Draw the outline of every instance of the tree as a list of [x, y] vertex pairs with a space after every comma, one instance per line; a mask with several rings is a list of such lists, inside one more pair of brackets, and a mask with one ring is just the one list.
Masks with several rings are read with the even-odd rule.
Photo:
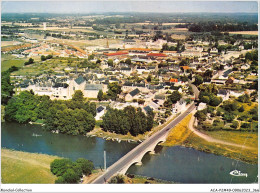
[[173, 92], [168, 98], [169, 101], [174, 104], [175, 103], [181, 99], [181, 94], [177, 91], [173, 91]]
[[201, 111], [197, 111], [194, 116], [200, 121], [205, 121], [206, 119], [206, 115], [203, 110], [199, 110]]
[[29, 64], [30, 64], [34, 63], [34, 59], [30, 58], [29, 57], [29, 62], [28, 60]]
[[231, 127], [235, 129], [237, 128], [239, 124], [238, 125], [238, 121], [234, 120], [233, 119]]
[[36, 121], [38, 116], [36, 110], [36, 106], [37, 108], [38, 100], [37, 102], [38, 97], [33, 95], [34, 94], [28, 91], [23, 91], [18, 95], [9, 100], [7, 106], [6, 105], [5, 118], [9, 121], [16, 121], [20, 123], [26, 123], [30, 121]]
[[55, 180], [55, 184], [65, 184], [64, 178], [61, 176], [59, 176], [58, 179]]
[[46, 59], [47, 58], [43, 55], [41, 55], [41, 61], [45, 61]]
[[52, 163], [51, 161], [50, 169], [53, 174], [57, 176], [62, 176], [67, 170], [67, 169], [72, 167], [73, 163], [71, 160], [67, 159], [55, 159]]
[[83, 102], [84, 100], [83, 94], [81, 90], [76, 90], [72, 97], [72, 101], [79, 102]]
[[92, 54], [88, 56], [88, 60], [93, 60], [94, 59], [94, 55]]
[[113, 60], [112, 59], [108, 59], [108, 63], [107, 61], [108, 65], [109, 66], [113, 67]]
[[221, 103], [223, 99], [220, 97], [218, 97], [214, 95], [212, 96], [210, 96], [210, 103], [208, 103], [212, 106], [217, 106]]
[[99, 101], [102, 101], [103, 99], [103, 94], [102, 90], [99, 90], [97, 97]]
[[209, 96], [203, 96], [201, 100], [201, 102], [209, 104], [210, 100]]
[[129, 58], [128, 57], [125, 61], [126, 64], [131, 65], [131, 59]]
[[63, 174], [62, 178], [63, 177], [65, 183], [71, 184], [75, 184], [79, 182], [80, 178], [72, 168], [70, 168]]
[[152, 76], [153, 75], [149, 74], [146, 80], [148, 81], [146, 82], [151, 82], [152, 78]]
[[195, 77], [195, 81], [192, 83], [197, 86], [203, 83], [203, 79], [200, 75], [196, 75]]
[[245, 95], [242, 95], [238, 97], [238, 101], [244, 103], [249, 103], [250, 102], [250, 98], [248, 94], [243, 94]]
[[244, 108], [242, 104], [238, 109], [239, 112], [244, 112]]
[[109, 83], [108, 88], [107, 94], [110, 99], [112, 100], [116, 100], [118, 94], [120, 94], [122, 90], [121, 91], [121, 86], [116, 82], [112, 82], [114, 83]]
[[82, 170], [83, 174], [88, 175], [89, 175], [93, 172], [92, 171], [94, 168], [93, 162], [90, 161], [86, 159], [82, 158], [78, 158], [76, 161], [76, 164], [80, 166]]

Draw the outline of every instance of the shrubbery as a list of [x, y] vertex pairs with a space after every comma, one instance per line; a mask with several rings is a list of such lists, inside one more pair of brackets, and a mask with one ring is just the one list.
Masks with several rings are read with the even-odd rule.
[[64, 184], [66, 183], [71, 184], [78, 183], [84, 174], [86, 176], [91, 174], [93, 169], [94, 169], [94, 166], [92, 162], [83, 158], [79, 158], [76, 162], [72, 162], [71, 160], [67, 159], [56, 159], [51, 163], [50, 168], [51, 172], [59, 178], [55, 181], [55, 183]]

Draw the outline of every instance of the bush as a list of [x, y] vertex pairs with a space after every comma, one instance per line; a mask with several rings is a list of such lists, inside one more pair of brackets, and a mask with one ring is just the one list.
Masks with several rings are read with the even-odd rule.
[[90, 175], [93, 169], [94, 169], [94, 165], [93, 162], [83, 158], [79, 158], [78, 160], [77, 158], [76, 164], [81, 167], [83, 174], [88, 175]]
[[201, 102], [209, 104], [210, 100], [209, 96], [203, 96], [201, 100]]
[[206, 114], [202, 111], [197, 111], [194, 116], [200, 121], [205, 121], [206, 119]]
[[244, 112], [244, 108], [242, 104], [238, 109], [239, 112]]
[[251, 125], [250, 124], [250, 123], [242, 123], [241, 127], [244, 128], [248, 129], [248, 127], [249, 129]]
[[57, 176], [62, 176], [67, 170], [67, 169], [72, 167], [73, 163], [71, 160], [67, 159], [56, 159], [51, 163], [50, 168], [52, 173]]
[[220, 97], [216, 97], [215, 95], [211, 97], [209, 105], [210, 104], [212, 106], [217, 106], [221, 103], [223, 99]]
[[61, 176], [59, 176], [58, 179], [55, 180], [55, 184], [64, 184], [65, 182], [63, 177]]
[[233, 114], [229, 113], [225, 113], [223, 116], [223, 120], [225, 120], [229, 122], [230, 122], [235, 118]]
[[74, 184], [79, 182], [80, 178], [73, 169], [71, 169], [71, 168], [67, 170], [62, 177], [64, 178], [64, 181], [65, 183]]
[[238, 121], [234, 121], [236, 120], [232, 121], [232, 123], [231, 127], [235, 129], [237, 128], [239, 124], [238, 125]]
[[122, 175], [119, 175], [112, 177], [110, 181], [108, 182], [111, 184], [124, 184], [125, 183], [124, 180], [124, 176]]

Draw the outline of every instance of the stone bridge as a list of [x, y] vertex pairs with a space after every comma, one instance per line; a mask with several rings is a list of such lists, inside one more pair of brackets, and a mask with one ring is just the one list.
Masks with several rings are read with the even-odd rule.
[[133, 165], [135, 164], [138, 165], [142, 165], [142, 160], [144, 156], [148, 153], [151, 154], [155, 154], [155, 150], [154, 152], [156, 146], [161, 143], [165, 142], [168, 134], [168, 133], [169, 132], [165, 133], [166, 134], [162, 136], [144, 149], [135, 157], [132, 159], [130, 163], [129, 163], [119, 170], [118, 174], [124, 174], [122, 175], [126, 174], [127, 170]]

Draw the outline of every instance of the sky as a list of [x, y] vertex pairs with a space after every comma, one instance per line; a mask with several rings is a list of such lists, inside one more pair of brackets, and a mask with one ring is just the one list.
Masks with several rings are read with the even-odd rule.
[[183, 13], [192, 12], [204, 12], [227, 13], [234, 13], [238, 12], [251, 13], [258, 13], [258, 6], [257, 1], [161, 1], [128, 1], [124, 0], [118, 1], [76, 1], [70, 0], [72, 1], [2, 1], [1, 6], [2, 13], [93, 13], [116, 12], [137, 12], [168, 13], [185, 12]]

